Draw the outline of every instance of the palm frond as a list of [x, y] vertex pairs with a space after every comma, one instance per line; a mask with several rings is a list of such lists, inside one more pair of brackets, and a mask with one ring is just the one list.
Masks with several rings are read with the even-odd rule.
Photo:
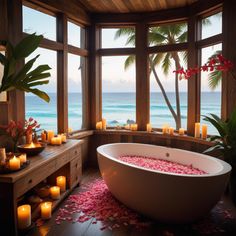
[[122, 36], [128, 36], [135, 35], [135, 29], [133, 28], [119, 28], [116, 32], [114, 38], [115, 40]]
[[164, 58], [166, 53], [156, 53], [158, 54], [154, 54], [154, 56], [152, 60], [154, 65], [156, 66], [156, 65], [160, 64], [163, 59]]
[[133, 55], [131, 55], [127, 57], [125, 61], [124, 68], [126, 71], [133, 63], [134, 65], [135, 60], [135, 56]]
[[220, 84], [222, 80], [222, 71], [215, 71], [211, 72], [208, 76], [208, 84], [211, 90], [215, 90]]
[[166, 53], [162, 62], [162, 66], [163, 72], [166, 76], [168, 74], [171, 64], [171, 53], [167, 52], [169, 53]]

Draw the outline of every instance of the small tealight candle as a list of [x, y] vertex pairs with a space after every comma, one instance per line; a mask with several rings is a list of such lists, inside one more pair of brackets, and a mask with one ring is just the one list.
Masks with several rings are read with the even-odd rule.
[[151, 132], [152, 130], [152, 126], [149, 122], [146, 126], [146, 128], [147, 132]]
[[66, 191], [66, 177], [64, 176], [58, 176], [56, 179], [56, 185], [61, 188], [59, 189], [62, 191]]
[[102, 129], [105, 130], [106, 130], [106, 128], [107, 124], [106, 119], [103, 118], [102, 121]]
[[52, 199], [56, 200], [60, 198], [60, 187], [56, 186], [54, 186], [50, 188], [50, 194]]
[[16, 170], [20, 169], [20, 158], [16, 158], [16, 156], [13, 157], [13, 158], [9, 160], [9, 166], [11, 170]]
[[50, 142], [51, 142], [51, 140], [54, 136], [54, 131], [50, 130], [48, 130], [47, 133], [47, 141]]
[[102, 130], [102, 122], [100, 121], [96, 123], [96, 129], [98, 130]]
[[195, 132], [194, 137], [196, 138], [200, 138], [200, 123], [195, 123]]
[[20, 162], [21, 165], [25, 163], [27, 161], [27, 157], [26, 153], [23, 153], [19, 156]]
[[207, 138], [207, 130], [208, 128], [206, 124], [203, 124], [202, 127], [202, 138], [205, 139]]
[[184, 135], [185, 133], [185, 132], [184, 128], [179, 128], [179, 135]]
[[22, 205], [17, 208], [17, 212], [18, 226], [19, 229], [24, 229], [28, 228], [31, 224], [31, 206], [29, 205]]
[[173, 127], [169, 127], [169, 133], [170, 135], [174, 135], [174, 128]]
[[61, 145], [62, 144], [62, 140], [60, 136], [56, 137], [51, 138], [51, 144], [54, 145]]
[[47, 220], [51, 218], [52, 214], [52, 202], [46, 202], [42, 203], [40, 207], [41, 209], [41, 217], [43, 220]]

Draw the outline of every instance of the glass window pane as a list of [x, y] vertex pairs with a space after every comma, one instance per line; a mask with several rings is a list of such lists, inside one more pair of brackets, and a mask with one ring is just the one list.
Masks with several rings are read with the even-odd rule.
[[[209, 72], [201, 72], [201, 115], [209, 115], [211, 113], [221, 116], [221, 87], [222, 73], [220, 72], [213, 73]], [[201, 65], [203, 65], [208, 61], [210, 57], [216, 54], [221, 54], [222, 50], [222, 44], [218, 44], [209, 47], [203, 48], [201, 51]], [[209, 124], [208, 125], [208, 133], [211, 134], [216, 134], [217, 132], [215, 128]], [[202, 116], [201, 117], [201, 121], [202, 123], [206, 123], [206, 121], [204, 121]]]
[[202, 31], [201, 33], [202, 37], [200, 38], [204, 39], [215, 35], [218, 34], [222, 33], [222, 12], [220, 12], [216, 14], [209, 17], [205, 18], [201, 20], [202, 27]]
[[84, 35], [82, 34], [84, 29], [77, 25], [71, 22], [68, 22], [68, 44], [78, 47], [83, 48], [85, 47], [85, 45], [82, 45], [82, 41], [83, 43], [84, 44], [85, 40], [81, 40], [83, 39], [81, 37]]
[[176, 24], [165, 24], [163, 25], [150, 27], [149, 30], [148, 36], [149, 46], [164, 45], [169, 44], [173, 44], [182, 43], [187, 41], [187, 31], [188, 31], [187, 27], [187, 23], [180, 23]]
[[47, 49], [39, 48], [28, 57], [26, 61], [30, 60], [37, 55], [40, 54], [39, 58], [35, 62], [33, 69], [40, 65], [44, 64], [48, 64], [52, 69], [50, 70], [51, 76], [49, 79], [49, 84], [40, 86], [38, 86], [38, 89], [47, 92], [50, 97], [50, 102], [48, 103], [44, 101], [36, 96], [30, 93], [26, 93], [25, 102], [26, 100], [26, 118], [32, 117], [36, 119], [41, 125], [42, 129], [50, 130], [54, 130], [54, 132], [57, 132], [57, 55], [56, 51], [49, 50]]
[[36, 34], [42, 34], [45, 38], [56, 41], [56, 18], [47, 14], [45, 14], [41, 12], [25, 6], [23, 6], [23, 32], [31, 34], [36, 32]]
[[[172, 52], [167, 52], [155, 54], [151, 54], [150, 58], [153, 63], [155, 71], [151, 65], [150, 68], [150, 121], [153, 127], [161, 128], [165, 125], [175, 128], [187, 128], [187, 80], [183, 79], [179, 80], [177, 75], [173, 71], [182, 67], [186, 68], [187, 52]], [[176, 89], [176, 81], [179, 88], [179, 93]], [[178, 116], [177, 107], [179, 107], [180, 113]], [[164, 88], [161, 91], [161, 85]], [[175, 115], [177, 118], [175, 121]]]
[[68, 54], [68, 112], [69, 126], [73, 131], [81, 129], [82, 125], [82, 78], [84, 66], [84, 61], [82, 57], [76, 55], [70, 54]]
[[[126, 57], [128, 56], [114, 56], [112, 57], [102, 57], [102, 115], [107, 121], [108, 126], [112, 126], [123, 125], [129, 122], [135, 122], [136, 112], [136, 97], [135, 92], [136, 88], [135, 81], [135, 56]], [[126, 70], [124, 66], [127, 61], [127, 57], [131, 62], [129, 67]]]
[[[6, 102], [7, 100], [7, 92], [1, 92], [0, 95], [0, 102]], [[2, 80], [3, 75], [4, 67], [0, 62], [0, 86], [2, 82]], [[1, 51], [1, 50], [0, 48], [0, 53], [3, 55], [5, 55], [5, 51]]]
[[105, 29], [107, 28], [102, 29], [102, 48], [120, 48], [131, 47], [135, 47], [135, 28], [131, 27], [133, 28], [119, 28]]

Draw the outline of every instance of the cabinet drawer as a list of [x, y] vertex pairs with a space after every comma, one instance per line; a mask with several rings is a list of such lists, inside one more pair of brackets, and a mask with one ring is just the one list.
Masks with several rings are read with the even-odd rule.
[[82, 160], [81, 156], [77, 156], [76, 158], [71, 161], [70, 166], [70, 178], [71, 182], [70, 184], [72, 188], [80, 182], [82, 175]]
[[80, 158], [81, 154], [81, 146], [78, 146], [76, 147], [71, 150], [69, 156], [70, 154], [70, 158], [71, 160], [79, 156]]
[[72, 160], [71, 155], [70, 157], [69, 153], [65, 153], [61, 155], [56, 159], [56, 167], [57, 169], [61, 168], [61, 167], [71, 161], [69, 160]]
[[16, 197], [18, 197], [22, 195], [29, 190], [45, 179], [54, 172], [55, 172], [56, 168], [56, 163], [55, 161], [51, 161], [51, 162], [41, 168], [34, 171], [33, 171], [26, 176], [16, 182], [14, 186], [15, 188]]

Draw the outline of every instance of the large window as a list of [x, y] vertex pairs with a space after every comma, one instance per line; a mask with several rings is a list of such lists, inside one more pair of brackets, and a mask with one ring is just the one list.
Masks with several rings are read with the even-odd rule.
[[135, 96], [135, 86], [136, 88], [135, 79], [135, 57], [132, 55], [128, 56], [122, 56], [102, 57], [102, 116], [107, 119], [108, 125], [110, 126], [125, 125], [126, 123], [130, 123], [135, 122], [136, 118], [135, 109], [136, 111]]

